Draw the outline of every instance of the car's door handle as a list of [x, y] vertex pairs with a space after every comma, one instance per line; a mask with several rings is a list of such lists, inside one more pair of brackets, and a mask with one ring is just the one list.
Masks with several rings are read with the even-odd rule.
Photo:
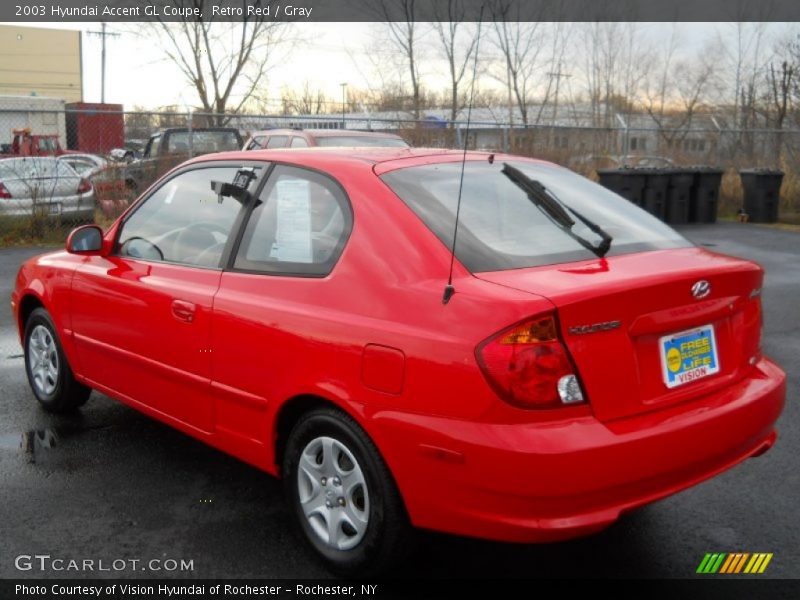
[[179, 320], [191, 323], [193, 321], [196, 309], [196, 305], [190, 302], [176, 299], [172, 301], [171, 308], [173, 316]]

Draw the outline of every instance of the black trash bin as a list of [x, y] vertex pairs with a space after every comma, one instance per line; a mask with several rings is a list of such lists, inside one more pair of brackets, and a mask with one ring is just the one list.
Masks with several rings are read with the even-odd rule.
[[645, 187], [645, 174], [641, 170], [625, 168], [606, 168], [597, 170], [600, 184], [612, 191], [627, 199], [638, 206], [642, 206], [643, 202], [643, 191]]
[[749, 221], [757, 223], [774, 223], [778, 221], [779, 205], [779, 194], [784, 174], [781, 170], [759, 169], [745, 169], [739, 171], [744, 192], [744, 209]]
[[645, 175], [645, 185], [642, 196], [643, 200], [641, 207], [661, 220], [666, 220], [667, 208], [667, 195], [670, 179], [670, 173], [665, 169], [653, 169], [645, 168], [636, 170]]
[[689, 216], [690, 222], [709, 223], [716, 223], [720, 187], [724, 170], [712, 167], [701, 166], [690, 168], [694, 176], [694, 182], [691, 190]]
[[684, 224], [689, 222], [690, 214], [690, 207], [691, 191], [695, 178], [695, 174], [690, 170], [678, 168], [668, 169], [669, 175], [669, 186], [667, 194], [666, 222], [672, 224]]

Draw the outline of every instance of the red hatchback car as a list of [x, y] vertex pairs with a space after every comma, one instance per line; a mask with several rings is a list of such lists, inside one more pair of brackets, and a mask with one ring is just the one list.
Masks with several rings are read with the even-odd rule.
[[21, 267], [12, 299], [33, 392], [45, 409], [64, 412], [84, 404], [93, 388], [283, 479], [288, 500], [309, 543], [338, 572], [366, 574], [391, 566], [407, 547], [412, 526], [499, 540], [541, 543], [600, 531], [623, 513], [702, 481], [772, 447], [785, 394], [785, 373], [761, 354], [761, 267], [699, 248], [633, 204], [562, 167], [516, 156], [469, 153], [463, 165], [461, 152], [415, 149], [309, 149], [224, 153], [191, 160], [160, 179], [104, 234], [94, 225], [74, 230], [65, 250], [33, 258]]

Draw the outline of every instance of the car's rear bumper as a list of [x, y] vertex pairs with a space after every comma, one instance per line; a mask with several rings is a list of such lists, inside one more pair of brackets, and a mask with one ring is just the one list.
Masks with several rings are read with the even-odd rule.
[[754, 368], [749, 377], [723, 390], [693, 402], [604, 424], [589, 416], [560, 422], [517, 425], [476, 423], [415, 416], [408, 421], [398, 416], [378, 417], [388, 450], [387, 456], [405, 500], [412, 522], [420, 527], [497, 540], [528, 542], [564, 539], [600, 530], [615, 521], [622, 513], [694, 485], [770, 448], [777, 437], [774, 427], [785, 399], [785, 374], [773, 363], [763, 358]]
[[94, 219], [95, 199], [93, 192], [87, 194], [57, 197], [51, 199], [38, 201], [36, 205], [29, 199], [13, 199], [0, 201], [0, 218], [30, 218], [35, 214], [48, 218], [56, 219], [60, 217], [65, 220]]

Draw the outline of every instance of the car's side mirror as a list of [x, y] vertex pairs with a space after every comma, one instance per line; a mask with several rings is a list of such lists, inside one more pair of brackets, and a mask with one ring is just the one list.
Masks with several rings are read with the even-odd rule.
[[103, 231], [96, 225], [85, 225], [75, 229], [69, 234], [66, 244], [66, 248], [69, 253], [78, 254], [96, 254], [101, 252], [103, 244]]

